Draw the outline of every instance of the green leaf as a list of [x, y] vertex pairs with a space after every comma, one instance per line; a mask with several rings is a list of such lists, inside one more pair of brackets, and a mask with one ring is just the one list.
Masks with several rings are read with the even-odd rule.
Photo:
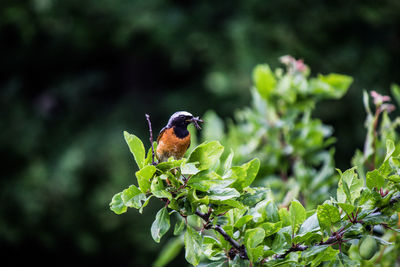
[[363, 101], [364, 107], [367, 113], [367, 117], [365, 123], [365, 124], [367, 128], [367, 134], [364, 147], [363, 160], [364, 161], [370, 158], [370, 156], [374, 153], [375, 149], [374, 144], [374, 117], [371, 111], [369, 104], [369, 96], [368, 94], [364, 89], [363, 94]]
[[292, 85], [293, 83], [293, 76], [289, 75], [284, 75], [279, 81], [276, 87], [276, 91], [275, 91], [279, 96], [281, 98], [287, 102], [288, 103], [293, 104], [296, 100], [297, 94], [296, 94], [298, 90]]
[[207, 191], [211, 188], [225, 188], [231, 185], [234, 181], [234, 179], [224, 179], [219, 175], [215, 172], [213, 171], [211, 172], [203, 171], [195, 175], [190, 178], [187, 184], [192, 187], [200, 191], [206, 192]]
[[166, 198], [170, 200], [172, 199], [172, 197], [171, 193], [166, 190], [165, 189], [163, 182], [161, 178], [163, 175], [162, 176], [154, 178], [151, 183], [151, 191], [154, 196], [158, 198]]
[[395, 145], [393, 141], [389, 139], [387, 139], [386, 142], [386, 153], [385, 158], [378, 170], [379, 170], [379, 172], [382, 176], [386, 176], [390, 174], [392, 171], [392, 167], [391, 165], [396, 162], [396, 158], [391, 158], [395, 150]]
[[391, 92], [394, 97], [396, 101], [398, 106], [400, 106], [400, 86], [396, 84], [392, 83], [394, 84], [391, 84]]
[[223, 152], [224, 148], [218, 141], [214, 141], [210, 142], [206, 142], [201, 144], [194, 149], [189, 156], [187, 163], [196, 163], [196, 166], [198, 170], [204, 170], [208, 169], [214, 165], [218, 160]]
[[317, 213], [314, 213], [314, 214], [310, 216], [304, 221], [299, 230], [298, 235], [303, 234], [320, 230], [320, 227], [317, 215]]
[[376, 188], [379, 189], [384, 185], [385, 177], [384, 177], [380, 174], [378, 170], [375, 169], [375, 170], [366, 173], [366, 186], [370, 189]]
[[279, 213], [279, 217], [283, 224], [282, 226], [284, 227], [287, 226], [291, 225], [291, 217], [288, 210], [285, 208], [280, 208], [278, 212]]
[[363, 152], [362, 152], [358, 149], [356, 149], [355, 154], [352, 159], [351, 161], [351, 165], [354, 166], [355, 166], [360, 178], [364, 180], [365, 180], [365, 173], [364, 166], [365, 160]]
[[265, 237], [265, 232], [263, 228], [257, 227], [259, 228], [250, 229], [245, 232], [245, 235], [244, 242], [246, 246], [246, 248], [254, 248], [260, 244], [261, 243], [262, 243]]
[[181, 172], [184, 175], [194, 175], [200, 172], [200, 170], [196, 167], [196, 163], [188, 163], [182, 162], [181, 166], [180, 164]]
[[239, 197], [240, 195], [240, 193], [233, 188], [215, 188], [210, 190], [210, 194], [208, 195], [210, 200], [218, 200], [222, 201], [230, 199]]
[[251, 215], [246, 215], [244, 216], [243, 216], [237, 221], [236, 222], [234, 225], [234, 227], [239, 228], [240, 228], [244, 225], [251, 220], [252, 220], [253, 216]]
[[335, 259], [337, 254], [339, 253], [339, 250], [336, 250], [334, 249], [330, 246], [322, 252], [317, 254], [317, 256], [313, 259], [311, 263], [311, 267], [319, 266], [320, 264], [321, 263], [327, 261], [331, 261]]
[[146, 154], [144, 146], [141, 140], [136, 136], [132, 134], [130, 134], [126, 131], [124, 131], [124, 136], [125, 140], [128, 145], [130, 150], [133, 155], [136, 162], [140, 170], [144, 167], [145, 158], [145, 154]]
[[166, 207], [163, 207], [163, 208], [159, 210], [156, 216], [156, 218], [151, 227], [151, 234], [155, 242], [159, 243], [162, 236], [169, 230], [170, 226], [170, 219], [168, 211]]
[[306, 259], [316, 255], [320, 253], [323, 253], [327, 248], [328, 250], [329, 245], [321, 245], [317, 246], [312, 246], [306, 250], [301, 253], [301, 256]]
[[360, 178], [359, 180], [357, 173], [355, 171], [355, 167], [352, 168], [347, 170], [343, 173], [340, 172], [340, 178], [337, 191], [337, 198], [338, 202], [343, 203], [347, 201], [351, 204], [353, 204], [355, 199], [356, 199], [360, 196], [362, 188], [363, 188], [363, 182]]
[[[240, 258], [239, 255], [236, 255], [234, 259], [232, 260], [234, 261], [229, 261], [229, 267], [250, 267], [250, 262], [249, 260]], [[213, 267], [215, 266], [210, 266]]]
[[364, 221], [365, 225], [369, 225], [370, 224], [375, 225], [383, 223], [388, 223], [390, 219], [389, 217], [380, 213], [372, 213], [363, 218], [363, 223]]
[[361, 192], [360, 196], [354, 201], [354, 205], [361, 205], [365, 204], [365, 203], [373, 198], [373, 191], [372, 191], [366, 187], [361, 191]]
[[400, 175], [392, 175], [386, 178], [386, 179], [392, 182], [396, 183], [400, 183]]
[[318, 241], [322, 240], [322, 236], [320, 233], [310, 232], [306, 232], [308, 233], [299, 234], [295, 236], [292, 240], [292, 243], [296, 244], [300, 243], [304, 243], [306, 245], [310, 245]]
[[358, 261], [353, 260], [349, 258], [346, 254], [342, 253], [338, 253], [336, 256], [336, 260], [333, 262], [332, 267], [350, 267], [348, 266], [356, 267], [360, 266], [360, 262]]
[[269, 188], [250, 188], [252, 189], [247, 192], [243, 193], [238, 200], [242, 202], [245, 205], [251, 207], [255, 206], [256, 204], [265, 199], [272, 199], [271, 195], [273, 194]]
[[271, 247], [271, 248], [276, 254], [280, 254], [285, 252], [291, 245], [291, 242], [290, 245], [282, 232], [281, 231], [285, 228], [282, 228], [279, 232], [275, 234]]
[[274, 89], [276, 85], [276, 80], [273, 73], [270, 68], [267, 64], [261, 64], [263, 65], [258, 65], [254, 68], [253, 73], [253, 82], [258, 91], [263, 98], [268, 99], [270, 94]]
[[333, 98], [337, 99], [342, 97], [347, 91], [349, 87], [353, 81], [353, 78], [349, 76], [338, 74], [333, 73], [326, 75], [318, 75], [318, 78], [310, 80], [310, 85], [312, 93], [325, 97]]
[[[215, 261], [204, 263], [202, 263], [198, 266], [203, 267], [227, 267], [228, 265], [225, 258], [223, 258]], [[240, 267], [249, 267], [249, 265], [243, 266], [245, 265], [241, 266]], [[239, 267], [240, 266], [236, 266], [235, 264], [235, 267]], [[230, 265], [229, 265], [230, 267], [234, 265]], [[246, 260], [247, 262], [249, 261], [247, 260]], [[221, 252], [220, 255], [222, 254]], [[243, 262], [245, 261], [244, 259]], [[221, 255], [220, 257], [222, 257]]]
[[146, 166], [135, 173], [139, 186], [140, 189], [145, 195], [150, 188], [150, 180], [153, 176], [156, 171], [156, 167], [152, 165], [148, 165]]
[[244, 164], [241, 166], [235, 166], [230, 169], [224, 177], [228, 177], [235, 180], [235, 182], [231, 186], [239, 191], [242, 191], [245, 187], [249, 186], [254, 180], [258, 172], [260, 166], [260, 162], [259, 159], [255, 158], [249, 162]]
[[202, 239], [199, 233], [191, 227], [189, 225], [184, 236], [185, 252], [185, 257], [188, 262], [196, 267], [199, 263], [202, 249]]
[[292, 232], [296, 234], [297, 230], [301, 224], [305, 221], [306, 217], [306, 212], [304, 208], [300, 202], [296, 200], [294, 200], [293, 202], [292, 200], [290, 207], [289, 206], [289, 211], [292, 229]]
[[389, 139], [387, 140], [386, 141], [386, 155], [384, 161], [385, 162], [390, 158], [395, 150], [395, 145], [393, 141]]
[[147, 206], [150, 200], [153, 196], [154, 195], [149, 195], [146, 199], [144, 203], [142, 205], [139, 210], [139, 213], [142, 213], [144, 208]]
[[273, 223], [269, 222], [263, 223], [262, 224], [258, 226], [262, 228], [263, 228], [265, 232], [265, 237], [271, 236], [272, 235], [279, 231], [282, 227], [282, 223], [280, 220], [279, 222]]
[[122, 192], [119, 193], [114, 195], [110, 204], [110, 208], [114, 213], [119, 214], [125, 213], [127, 211], [127, 207], [125, 205], [123, 200], [122, 199]]
[[210, 203], [216, 204], [220, 206], [214, 210], [217, 213], [223, 213], [233, 208], [244, 209], [244, 207], [240, 202], [233, 199], [221, 200], [211, 200], [210, 198]]
[[171, 157], [168, 160], [168, 161], [158, 163], [156, 168], [162, 172], [166, 172], [166, 171], [180, 167], [181, 165], [184, 161], [183, 159], [179, 160], [176, 160]]
[[390, 160], [388, 161], [383, 162], [379, 168], [378, 169], [379, 173], [383, 176], [385, 177], [389, 175], [393, 171], [391, 166], [390, 165]]
[[[221, 244], [216, 236], [209, 236], [205, 235], [203, 236], [202, 247], [202, 254], [210, 260], [212, 261], [213, 265], [210, 265], [215, 267], [219, 266], [221, 267], [225, 266], [226, 267], [226, 265], [220, 265], [222, 260], [222, 262], [227, 259]], [[207, 267], [211, 264], [207, 262], [208, 263], [203, 262], [200, 266]]]
[[153, 263], [153, 267], [161, 267], [165, 266], [169, 263], [175, 258], [177, 257], [183, 246], [183, 243], [180, 237], [175, 237], [177, 238], [171, 238], [164, 246], [155, 262]]
[[185, 220], [181, 217], [180, 216], [174, 227], [174, 235], [180, 235], [185, 228]]
[[128, 189], [126, 189], [122, 192], [122, 196], [121, 196], [124, 203], [127, 207], [133, 207], [137, 209], [141, 208], [142, 204], [143, 203], [141, 202], [146, 200], [146, 195], [141, 192], [135, 185], [131, 185]]
[[356, 207], [352, 205], [347, 203], [338, 203], [338, 206], [342, 208], [343, 211], [347, 214], [351, 214], [355, 208]]
[[[391, 157], [389, 161], [390, 168], [395, 171], [395, 174], [400, 175], [400, 157]], [[389, 173], [385, 174], [387, 175], [391, 174]]]
[[229, 170], [232, 166], [232, 162], [234, 155], [234, 153], [232, 149], [231, 149], [230, 153], [226, 159], [224, 164], [224, 168], [225, 172]]
[[260, 222], [270, 221], [271, 222], [275, 222], [279, 221], [279, 216], [277, 208], [275, 204], [272, 200], [265, 199], [260, 202], [254, 207], [249, 210], [249, 214], [253, 216], [253, 221], [257, 223]]
[[352, 199], [350, 190], [348, 185], [346, 181], [344, 180], [342, 180], [342, 188], [345, 193], [346, 197], [346, 200], [350, 202], [353, 202]]
[[317, 215], [319, 223], [321, 228], [324, 229], [330, 230], [330, 229], [332, 225], [340, 220], [340, 214], [338, 208], [332, 205], [326, 204], [322, 204], [324, 205], [319, 205], [317, 209]]
[[264, 250], [264, 246], [261, 245], [254, 248], [249, 248], [247, 251], [249, 258], [251, 262], [257, 262], [263, 255]]
[[344, 234], [344, 237], [349, 238], [349, 237], [352, 238], [358, 237], [363, 231], [363, 225], [359, 223], [354, 223], [356, 224], [352, 224], [349, 228], [348, 227]]
[[279, 220], [279, 216], [278, 209], [274, 201], [269, 201], [266, 206], [265, 209], [265, 213], [266, 221], [271, 222], [278, 222]]
[[367, 113], [367, 115], [371, 115], [372, 117], [372, 114], [371, 109], [369, 103], [369, 95], [367, 91], [365, 90], [363, 90], [363, 104], [365, 109]]
[[376, 240], [379, 244], [386, 246], [393, 245], [393, 243], [391, 242], [389, 242], [385, 240], [382, 238], [375, 236], [373, 236], [371, 235], [372, 238]]
[[196, 190], [194, 189], [190, 189], [187, 195], [187, 199], [189, 200], [191, 205], [192, 205], [192, 209], [193, 211], [195, 210], [197, 205], [200, 204], [208, 205], [209, 203], [209, 197], [210, 196], [206, 195], [202, 198], [199, 198], [196, 193]]

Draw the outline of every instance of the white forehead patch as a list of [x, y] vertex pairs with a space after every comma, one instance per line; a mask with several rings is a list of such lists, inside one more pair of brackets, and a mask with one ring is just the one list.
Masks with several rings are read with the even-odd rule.
[[194, 116], [190, 113], [185, 111], [177, 111], [179, 112], [175, 112], [171, 117], [171, 119], [176, 118], [180, 116]]
[[177, 111], [179, 112], [175, 112], [170, 118], [168, 123], [170, 124], [174, 119], [180, 116], [193, 116], [192, 114], [186, 111]]

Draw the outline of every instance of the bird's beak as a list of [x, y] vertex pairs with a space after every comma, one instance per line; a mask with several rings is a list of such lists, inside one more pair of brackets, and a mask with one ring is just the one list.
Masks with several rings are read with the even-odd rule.
[[200, 123], [204, 123], [204, 121], [198, 117], [194, 117], [190, 119], [190, 122], [194, 122], [193, 123], [198, 130], [202, 129], [201, 128], [199, 124]]

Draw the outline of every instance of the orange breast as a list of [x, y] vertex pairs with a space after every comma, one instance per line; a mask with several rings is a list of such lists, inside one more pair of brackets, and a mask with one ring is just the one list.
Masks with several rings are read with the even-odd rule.
[[158, 138], [158, 142], [156, 151], [157, 157], [161, 162], [166, 161], [172, 156], [176, 159], [181, 159], [190, 145], [190, 132], [186, 137], [182, 138], [178, 138], [174, 133], [173, 128], [169, 128], [160, 133], [160, 137]]

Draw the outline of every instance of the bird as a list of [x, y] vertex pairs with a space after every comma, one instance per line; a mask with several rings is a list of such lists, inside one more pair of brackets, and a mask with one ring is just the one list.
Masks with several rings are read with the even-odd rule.
[[192, 122], [199, 131], [201, 128], [199, 124], [204, 122], [198, 117], [193, 116], [192, 114], [186, 111], [178, 111], [170, 116], [167, 124], [160, 132], [157, 138], [157, 142], [156, 155], [159, 163], [167, 161], [172, 156], [176, 161], [182, 158], [189, 147], [191, 140], [190, 133], [186, 127]]

